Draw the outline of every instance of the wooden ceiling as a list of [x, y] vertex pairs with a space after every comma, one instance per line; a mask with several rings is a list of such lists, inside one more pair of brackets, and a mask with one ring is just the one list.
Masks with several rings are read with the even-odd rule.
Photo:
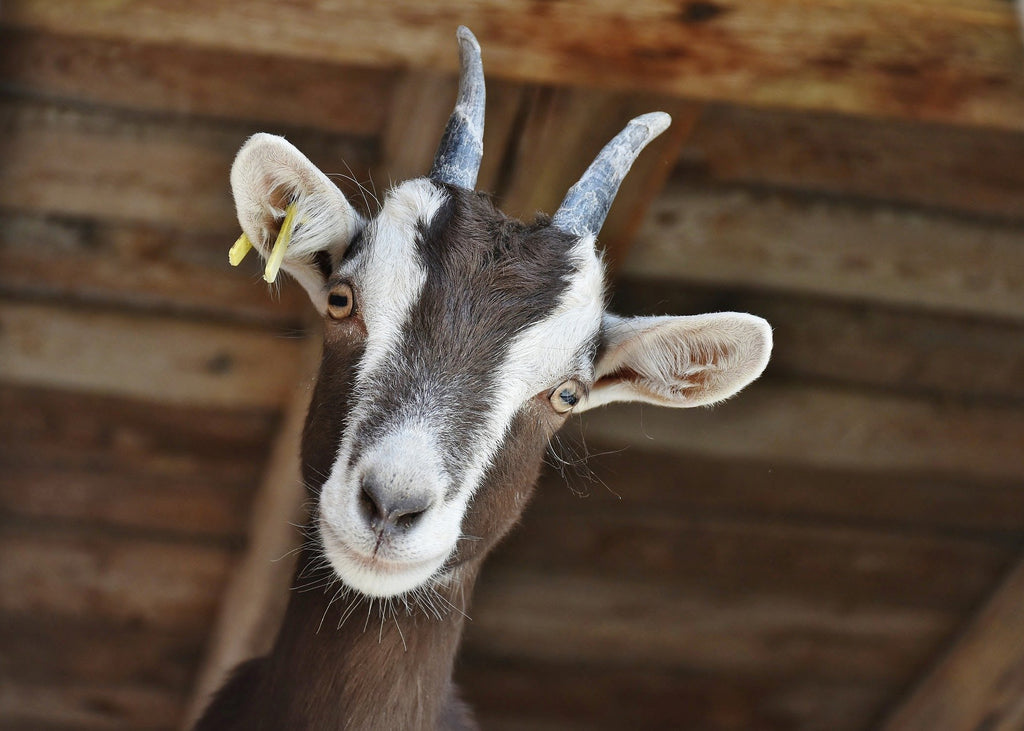
[[[268, 586], [285, 590], [259, 546], [291, 513], [258, 489], [291, 453], [296, 391], [309, 379], [304, 295], [288, 284], [269, 297], [252, 269], [230, 270], [225, 251], [237, 233], [227, 182], [232, 154], [255, 130], [284, 133], [365, 207], [362, 191], [425, 172], [455, 95], [455, 25], [470, 25], [483, 45], [489, 101], [482, 185], [516, 216], [552, 209], [604, 141], [636, 113], [665, 108], [675, 123], [639, 160], [601, 236], [615, 270], [616, 309], [626, 312], [751, 311], [775, 327], [776, 349], [765, 379], [722, 408], [681, 413], [611, 408], [572, 426], [557, 454], [574, 464], [567, 479], [552, 468], [519, 529], [494, 557], [477, 591], [459, 681], [487, 728], [914, 729], [1020, 729], [1024, 683], [1022, 557], [1024, 516], [1024, 53], [1012, 5], [1004, 0], [857, 0], [416, 2], [7, 0], [0, 28], [0, 488], [0, 727], [57, 729], [170, 728], [181, 722], [210, 649], [218, 607], [233, 608], [228, 579], [255, 565]], [[583, 467], [574, 436], [582, 430], [592, 456]]]

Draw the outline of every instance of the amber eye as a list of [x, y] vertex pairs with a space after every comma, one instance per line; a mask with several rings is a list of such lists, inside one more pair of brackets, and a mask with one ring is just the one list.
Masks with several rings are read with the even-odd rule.
[[333, 287], [328, 296], [327, 303], [327, 312], [330, 318], [337, 320], [344, 319], [350, 316], [353, 310], [354, 304], [354, 299], [352, 289], [348, 284], [341, 283]]
[[550, 395], [550, 401], [555, 411], [559, 413], [566, 413], [572, 410], [577, 404], [582, 396], [582, 389], [579, 383], [574, 380], [568, 380], [559, 385]]

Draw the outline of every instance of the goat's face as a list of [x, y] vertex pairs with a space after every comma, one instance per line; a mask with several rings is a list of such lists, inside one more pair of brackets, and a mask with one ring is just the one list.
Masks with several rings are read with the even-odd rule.
[[[579, 240], [546, 224], [528, 226], [503, 218], [483, 196], [425, 179], [409, 181], [392, 190], [328, 280], [326, 291], [344, 305], [328, 309], [325, 363], [353, 363], [352, 377], [327, 365], [319, 376], [330, 392], [349, 391], [348, 408], [319, 497], [320, 531], [326, 555], [345, 582], [368, 594], [386, 596], [415, 588], [447, 566], [482, 552], [518, 515], [531, 480], [499, 489], [503, 474], [494, 465], [512, 463], [535, 472], [543, 445], [591, 383], [603, 311], [601, 265], [591, 240]], [[530, 428], [514, 428], [516, 418], [528, 422]]]
[[[482, 73], [474, 38], [460, 31], [464, 65], [460, 100], [429, 178], [408, 181], [389, 191], [377, 215], [365, 221], [330, 181], [284, 139], [260, 134], [247, 141], [232, 168], [232, 185], [244, 234], [267, 260], [270, 277], [283, 267], [305, 287], [325, 320], [324, 358], [303, 441], [304, 476], [317, 496], [319, 541], [336, 574], [349, 586], [372, 597], [407, 593], [484, 554], [518, 517], [535, 480], [547, 442], [570, 413], [617, 400], [642, 400], [673, 407], [707, 404], [735, 393], [762, 372], [770, 351], [770, 329], [762, 319], [734, 312], [679, 318], [617, 318], [604, 311], [603, 271], [594, 236], [633, 157], [668, 122], [653, 114], [635, 121], [603, 151], [554, 217], [528, 226], [501, 215], [486, 197], [472, 192], [482, 133]], [[481, 86], [467, 89], [467, 76]]]

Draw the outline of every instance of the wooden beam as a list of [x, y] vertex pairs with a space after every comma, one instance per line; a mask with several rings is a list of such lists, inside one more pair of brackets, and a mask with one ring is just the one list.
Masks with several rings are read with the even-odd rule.
[[376, 136], [384, 122], [394, 85], [395, 73], [366, 67], [342, 68], [336, 64], [263, 54], [259, 48], [251, 47], [242, 52], [194, 47], [184, 51], [178, 44], [143, 44], [134, 39], [106, 39], [44, 33], [0, 26], [0, 76], [8, 88], [56, 99], [151, 112], [256, 121], [274, 126], [308, 127], [355, 135]]
[[[919, 396], [1024, 403], [1024, 348], [1024, 321], [991, 318], [954, 316], [945, 311], [923, 311], [917, 307], [899, 308], [781, 292], [765, 293], [716, 285], [691, 285], [688, 281], [623, 277], [614, 284], [613, 308], [615, 312], [650, 315], [681, 314], [727, 310], [756, 313], [768, 320], [773, 327], [775, 343], [768, 372], [795, 382], [819, 382], [876, 388]], [[970, 377], [965, 379], [963, 363], [971, 363]]]
[[936, 644], [947, 636], [958, 617], [948, 610], [874, 605], [865, 603], [834, 605], [811, 596], [753, 593], [736, 596], [693, 590], [684, 584], [652, 583], [620, 577], [592, 578], [543, 569], [531, 571], [491, 569], [480, 578], [466, 630], [465, 651], [511, 659], [654, 668], [685, 668], [695, 671], [781, 677], [807, 677], [904, 682]]
[[227, 577], [234, 551], [222, 546], [119, 535], [94, 530], [70, 530], [65, 526], [48, 528], [7, 524], [0, 526], [0, 551], [5, 559], [0, 565], [0, 612], [15, 615], [49, 614], [77, 619], [90, 618], [94, 620], [200, 635], [214, 615], [219, 591]]
[[888, 205], [865, 205], [823, 198], [732, 188], [706, 189], [675, 183], [658, 197], [623, 272], [629, 276], [730, 286], [756, 287], [980, 315], [1024, 319], [1024, 226], [958, 219], [954, 216], [901, 209]]
[[[813, 598], [837, 605], [867, 603], [957, 612], [969, 610], [998, 581], [1015, 552], [999, 538], [962, 532], [958, 535], [942, 534], [917, 525], [898, 531], [883, 523], [844, 525], [840, 516], [821, 520], [769, 514], [717, 513], [704, 509], [689, 509], [671, 494], [684, 480], [704, 477], [700, 471], [692, 478], [682, 463], [674, 471], [663, 473], [660, 506], [654, 498], [643, 502], [633, 491], [633, 479], [624, 475], [608, 484], [622, 495], [621, 501], [568, 499], [560, 501], [548, 493], [568, 491], [558, 484], [543, 483], [523, 522], [489, 561], [487, 570], [548, 571], [582, 578], [632, 580], [735, 598], [761, 593]], [[713, 482], [703, 484], [708, 492], [717, 489]], [[933, 579], [937, 573], [948, 577], [941, 583]], [[634, 454], [633, 465], [644, 461]]]
[[[858, 528], [911, 536], [965, 537], [981, 541], [1005, 541], [1002, 568], [994, 562], [992, 571], [1002, 571], [1012, 560], [1012, 547], [1024, 522], [1024, 492], [1017, 481], [986, 481], [931, 474], [788, 464], [775, 459], [718, 458], [690, 453], [682, 455], [644, 449], [644, 439], [628, 446], [588, 438], [586, 448], [576, 447], [563, 432], [553, 446], [553, 452], [567, 464], [561, 472], [544, 477], [535, 499], [537, 504], [524, 520], [526, 532], [535, 512], [632, 515], [646, 511], [698, 522], [717, 519], [762, 521], [767, 525], [781, 524], [808, 527]], [[786, 561], [780, 561], [779, 570], [784, 572]]]
[[125, 472], [101, 472], [75, 468], [13, 465], [9, 459], [3, 459], [3, 473], [0, 477], [0, 508], [6, 517], [120, 529], [145, 530], [157, 534], [193, 540], [236, 542], [243, 540], [245, 535], [244, 515], [249, 505], [251, 490], [248, 485], [225, 483], [203, 475], [187, 479], [170, 479], [141, 470]]
[[52, 305], [18, 304], [7, 301], [0, 308], [0, 347], [5, 355], [0, 361], [0, 382], [129, 396], [155, 402], [237, 408], [276, 409], [286, 403], [301, 342], [270, 332], [145, 315], [118, 314]]
[[249, 408], [229, 409], [162, 403], [155, 409], [153, 402], [90, 392], [39, 388], [6, 384], [0, 386], [0, 458], [13, 467], [91, 471], [102, 473], [146, 473], [157, 479], [201, 482], [205, 479], [223, 484], [251, 484], [259, 472], [259, 463], [277, 426], [277, 410]]
[[681, 148], [697, 119], [697, 106], [653, 95], [616, 93], [578, 89], [535, 88], [528, 91], [522, 115], [522, 128], [507, 157], [497, 193], [502, 209], [510, 215], [531, 221], [538, 212], [553, 214], [569, 189], [580, 177], [605, 144], [635, 116], [658, 109], [673, 114], [673, 124], [640, 155], [623, 184], [600, 234], [600, 241], [613, 265], [622, 261], [651, 201], [667, 179]]
[[693, 181], [752, 184], [900, 202], [1024, 221], [1024, 167], [1007, 164], [1009, 160], [1024, 159], [1024, 136], [1018, 131], [978, 130], [901, 120], [867, 119], [838, 115], [708, 104], [680, 159], [686, 176]]
[[588, 665], [577, 661], [546, 662], [535, 659], [514, 659], [467, 652], [460, 654], [455, 681], [483, 729], [591, 729], [605, 731], [630, 728], [655, 729], [784, 729], [821, 728], [833, 731], [860, 731], [870, 727], [871, 716], [889, 694], [888, 684], [882, 682], [783, 677], [773, 674], [757, 676], [729, 673], [694, 672], [684, 668], [616, 667], [601, 663]]
[[105, 685], [115, 685], [143, 680], [148, 684], [170, 689], [178, 696], [187, 688], [193, 666], [201, 649], [202, 637], [175, 629], [157, 629], [117, 623], [91, 617], [76, 618], [49, 613], [38, 612], [31, 614], [0, 614], [0, 638], [4, 651], [0, 656], [0, 670], [6, 682], [15, 678], [23, 682], [44, 684], [79, 678]]
[[5, 680], [4, 691], [0, 696], [0, 720], [7, 728], [38, 729], [70, 728], [134, 729], [155, 728], [154, 719], [176, 719], [180, 711], [181, 695], [141, 682], [128, 682], [121, 684], [105, 684], [86, 681], [67, 681], [56, 683], [27, 683]]
[[5, 22], [16, 28], [36, 28], [55, 33], [247, 52], [254, 48], [275, 55], [381, 67], [412, 66], [452, 71], [457, 66], [452, 35], [457, 22], [473, 27], [480, 37], [489, 74], [521, 81], [643, 90], [694, 98], [953, 122], [1024, 129], [1024, 57], [1012, 7], [1007, 3], [979, 0], [923, 6], [909, 0], [888, 3], [776, 1], [678, 3], [673, 0], [639, 0], [626, 7], [609, 0], [587, 4], [549, 5], [491, 0], [471, 5], [455, 0], [431, 4], [429, 15], [413, 0], [361, 7], [357, 13], [346, 4], [326, 5], [309, 0], [290, 4], [287, 18], [282, 18], [279, 4], [264, 0], [244, 4], [244, 12], [225, 9], [212, 13], [196, 0], [168, 5], [126, 4], [113, 11], [104, 0], [12, 0], [5, 8]]
[[649, 408], [619, 405], [583, 414], [581, 427], [587, 436], [618, 447], [637, 443], [638, 435], [642, 435], [645, 449], [674, 453], [697, 453], [722, 457], [754, 458], [786, 463], [870, 470], [893, 470], [1001, 480], [1024, 480], [1024, 467], [1020, 459], [1020, 446], [1024, 441], [1024, 410], [1017, 406], [973, 405], [868, 393], [852, 390], [763, 381], [749, 388], [741, 397], [710, 410]]
[[184, 728], [192, 728], [215, 693], [239, 663], [267, 652], [271, 647], [286, 606], [296, 558], [295, 551], [302, 537], [296, 526], [301, 524], [306, 492], [301, 479], [300, 443], [315, 377], [320, 361], [320, 337], [310, 337], [295, 376], [300, 385], [289, 402], [280, 431], [275, 438], [260, 486], [250, 513], [247, 550], [233, 570], [221, 600], [218, 620], [211, 634], [205, 658], [200, 668], [184, 717]]
[[906, 698], [893, 709], [881, 727], [886, 731], [929, 731], [940, 728], [950, 731], [968, 731], [978, 729], [989, 731], [1010, 731], [1021, 728], [1024, 721], [1024, 562], [1013, 569], [999, 588], [971, 620], [969, 626], [943, 657]]
[[147, 312], [272, 325], [279, 328], [298, 328], [310, 306], [303, 289], [286, 280], [272, 290], [256, 280], [261, 270], [253, 256], [237, 270], [228, 265], [226, 253], [231, 239], [229, 234], [186, 232], [144, 224], [118, 223], [107, 220], [53, 218], [6, 210], [0, 212], [6, 224], [0, 229], [0, 294], [13, 297], [63, 301], [65, 307], [92, 306], [123, 307]]
[[[228, 182], [229, 169], [235, 153], [247, 137], [257, 131], [281, 132], [290, 130], [259, 125], [218, 123], [176, 118], [158, 118], [24, 100], [0, 96], [0, 125], [6, 132], [0, 150], [5, 165], [0, 166], [0, 205], [23, 212], [46, 213], [150, 223], [178, 230], [223, 233], [231, 242], [238, 228]], [[365, 178], [373, 150], [365, 142], [332, 135], [301, 133], [288, 135], [316, 164], [330, 174], [352, 169], [356, 177]]]
[[[385, 182], [397, 182], [410, 178], [426, 175], [429, 171], [445, 126], [454, 106], [458, 85], [457, 75], [424, 70], [408, 70], [399, 77], [383, 129], [381, 146], [382, 151], [375, 175], [381, 193]], [[478, 190], [493, 191], [498, 185], [513, 134], [517, 133], [516, 123], [529, 91], [520, 84], [489, 80], [487, 86], [487, 103], [483, 158], [476, 186]]]

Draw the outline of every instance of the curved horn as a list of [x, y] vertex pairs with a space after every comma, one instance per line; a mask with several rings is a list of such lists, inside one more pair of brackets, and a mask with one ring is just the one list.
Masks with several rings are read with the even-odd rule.
[[621, 183], [639, 154], [647, 144], [667, 128], [671, 122], [671, 117], [665, 112], [653, 112], [635, 118], [604, 147], [577, 183], [571, 187], [552, 220], [552, 224], [563, 231], [579, 236], [598, 233], [606, 217]]
[[474, 189], [482, 158], [485, 102], [485, 88], [480, 46], [472, 32], [464, 26], [459, 26], [457, 34], [461, 67], [458, 96], [455, 107], [448, 121], [433, 163], [430, 175], [431, 179], [469, 189]]

